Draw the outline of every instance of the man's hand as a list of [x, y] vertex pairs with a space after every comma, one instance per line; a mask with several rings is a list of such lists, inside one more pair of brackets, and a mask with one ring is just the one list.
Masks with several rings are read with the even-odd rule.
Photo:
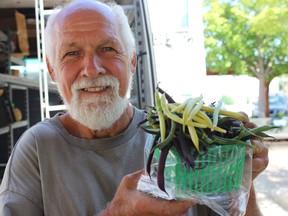
[[[252, 180], [254, 180], [259, 174], [265, 170], [268, 165], [269, 161], [268, 154], [268, 147], [264, 144], [262, 139], [257, 137], [258, 138], [253, 138], [250, 140], [252, 145], [256, 146], [255, 147], [253, 151], [252, 164]], [[245, 127], [251, 128], [255, 128], [256, 126], [257, 125], [251, 122], [246, 122], [245, 125]]]
[[153, 216], [153, 215], [172, 216], [181, 215], [188, 211], [195, 203], [191, 201], [171, 201], [155, 198], [137, 190], [137, 184], [141, 176], [145, 172], [142, 170], [137, 172], [130, 174], [124, 177], [113, 199], [107, 208], [107, 209], [102, 212], [101, 216], [134, 216], [148, 216], [146, 215]]
[[252, 180], [254, 180], [259, 174], [265, 170], [268, 165], [269, 161], [268, 154], [268, 147], [259, 139], [251, 139], [251, 143], [256, 147], [253, 152], [252, 163]]
[[[252, 180], [254, 180], [259, 174], [265, 170], [268, 165], [269, 161], [268, 154], [268, 147], [264, 144], [262, 139], [260, 138], [254, 138], [250, 140], [251, 142], [255, 147], [253, 151], [252, 164]], [[262, 216], [261, 210], [260, 209], [257, 203], [256, 194], [253, 183], [253, 181], [251, 187], [250, 191], [249, 198], [246, 210], [247, 210], [245, 215], [248, 216]], [[255, 126], [257, 125], [251, 122], [245, 122], [245, 127], [253, 128], [257, 127]], [[243, 114], [247, 116], [245, 113], [241, 113]]]

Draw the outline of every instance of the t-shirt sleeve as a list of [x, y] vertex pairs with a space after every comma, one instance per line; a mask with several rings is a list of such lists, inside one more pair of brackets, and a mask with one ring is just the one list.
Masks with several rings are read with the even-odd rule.
[[40, 175], [35, 135], [32, 130], [27, 130], [22, 136], [17, 143], [14, 148], [7, 164], [3, 178], [1, 183], [0, 192], [0, 216], [21, 215], [25, 215], [34, 216], [43, 215], [43, 206], [41, 188]]
[[13, 216], [20, 215], [39, 216], [44, 215], [42, 210], [34, 203], [26, 197], [22, 195], [10, 191], [6, 191], [1, 194], [0, 199], [0, 215], [3, 216]]

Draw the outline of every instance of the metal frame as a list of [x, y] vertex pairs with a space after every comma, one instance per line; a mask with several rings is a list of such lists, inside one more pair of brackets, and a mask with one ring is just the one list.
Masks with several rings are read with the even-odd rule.
[[39, 65], [39, 90], [40, 102], [41, 116], [41, 120], [44, 120], [46, 118], [50, 118], [50, 112], [55, 111], [60, 111], [65, 109], [65, 105], [50, 105], [49, 98], [49, 77], [48, 70], [46, 64], [46, 60], [45, 55], [46, 57], [45, 48], [45, 16], [49, 16], [53, 11], [54, 10], [45, 10], [45, 8], [43, 0], [35, 0], [35, 14], [36, 20], [37, 42], [37, 53]]
[[[44, 93], [42, 92], [48, 92], [48, 88], [46, 84], [44, 87], [44, 81], [45, 70], [43, 67], [45, 60], [44, 55], [45, 57], [45, 47], [43, 43], [44, 41], [44, 29], [45, 25], [44, 20], [44, 4], [42, 0], [35, 0], [35, 10], [37, 41], [37, 53], [39, 69], [39, 89], [40, 103], [41, 115], [41, 119], [42, 121], [45, 117], [49, 117], [49, 113], [45, 112], [45, 108], [49, 105], [47, 101], [49, 102], [49, 94], [47, 93], [42, 94]], [[48, 95], [48, 100], [44, 97]], [[47, 88], [45, 88], [46, 85]]]

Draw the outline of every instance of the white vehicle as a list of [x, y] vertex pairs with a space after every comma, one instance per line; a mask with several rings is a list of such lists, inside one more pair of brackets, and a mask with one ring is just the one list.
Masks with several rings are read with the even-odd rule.
[[[278, 116], [279, 117], [288, 115], [288, 99], [286, 95], [282, 94], [273, 94], [269, 95], [269, 116], [274, 118]], [[254, 108], [252, 111], [252, 117], [259, 117], [259, 108], [257, 103], [256, 103]]]

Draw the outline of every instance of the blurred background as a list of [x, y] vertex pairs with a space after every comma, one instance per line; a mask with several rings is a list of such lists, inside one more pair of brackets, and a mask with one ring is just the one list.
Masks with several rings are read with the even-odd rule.
[[[265, 141], [269, 148], [269, 154], [270, 162], [267, 168], [255, 181], [255, 185], [259, 204], [264, 216], [277, 215], [288, 215], [288, 171], [287, 167], [288, 139], [288, 39], [288, 0], [279, 1], [259, 0], [249, 1], [241, 0], [233, 1], [205, 0], [201, 1], [185, 0], [160, 0], [156, 1], [150, 0], [148, 3], [154, 42], [157, 76], [161, 86], [178, 100], [183, 100], [188, 97], [202, 94], [207, 102], [221, 100], [227, 110], [244, 111], [249, 115], [252, 121], [259, 125], [268, 124], [276, 125], [280, 128], [269, 132], [275, 139]], [[158, 9], [165, 4], [165, 10]]]

